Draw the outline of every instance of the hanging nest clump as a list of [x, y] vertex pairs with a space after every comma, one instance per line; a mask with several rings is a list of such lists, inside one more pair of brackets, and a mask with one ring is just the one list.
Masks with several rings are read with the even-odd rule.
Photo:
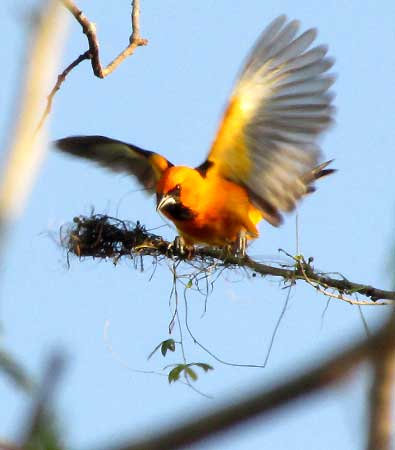
[[119, 219], [105, 215], [99, 214], [95, 214], [88, 217], [84, 216], [75, 217], [72, 224], [66, 225], [61, 228], [61, 244], [68, 252], [74, 254], [79, 257], [112, 258], [116, 260], [122, 256], [128, 255], [133, 256], [137, 255], [142, 256], [146, 255], [157, 256], [165, 254], [171, 249], [168, 242], [161, 237], [151, 233], [142, 225], [138, 221], [135, 223], [123, 221]]

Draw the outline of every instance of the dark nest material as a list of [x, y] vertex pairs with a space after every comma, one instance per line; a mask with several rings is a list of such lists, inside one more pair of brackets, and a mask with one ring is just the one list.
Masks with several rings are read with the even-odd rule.
[[113, 217], [101, 214], [94, 214], [88, 217], [84, 216], [75, 217], [72, 224], [65, 225], [61, 228], [60, 235], [61, 245], [69, 252], [81, 258], [86, 257], [100, 258], [104, 259], [111, 258], [116, 261], [123, 256], [145, 256], [173, 258], [184, 260], [191, 263], [198, 262], [212, 265], [215, 259], [220, 264], [229, 266], [248, 267], [247, 261], [252, 261], [247, 257], [241, 258], [233, 255], [228, 249], [196, 246], [184, 253], [177, 243], [170, 242], [149, 231], [138, 220], [136, 223], [124, 221]]
[[144, 255], [158, 256], [163, 255], [173, 256], [171, 245], [161, 237], [151, 233], [139, 222], [135, 223], [123, 221], [119, 219], [105, 215], [100, 214], [96, 214], [89, 217], [81, 216], [75, 217], [72, 224], [63, 226], [61, 230], [61, 244], [68, 252], [80, 257], [111, 258], [116, 260], [123, 256]]

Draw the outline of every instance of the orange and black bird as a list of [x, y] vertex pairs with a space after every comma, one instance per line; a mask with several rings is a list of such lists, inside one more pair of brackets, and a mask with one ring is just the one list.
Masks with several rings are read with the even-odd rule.
[[295, 20], [289, 22], [285, 16], [280, 16], [270, 23], [260, 36], [247, 59], [231, 95], [216, 136], [206, 159], [201, 165], [195, 168], [174, 165], [163, 156], [128, 143], [102, 136], [74, 136], [56, 140], [56, 146], [65, 153], [91, 160], [111, 170], [134, 175], [148, 192], [156, 194], [157, 210], [173, 222], [186, 245], [203, 244], [214, 246], [232, 246], [244, 253], [246, 239], [258, 238], [257, 224], [263, 219], [278, 227], [282, 221], [282, 212], [292, 211], [300, 198], [314, 191], [314, 181], [335, 171], [326, 167], [331, 161], [320, 163], [321, 154], [318, 139], [333, 121], [334, 109], [332, 103], [333, 95], [329, 90], [335, 78], [326, 72], [333, 66], [333, 60], [327, 57], [327, 47], [323, 45], [311, 47], [317, 33], [314, 28], [299, 34], [300, 23]]

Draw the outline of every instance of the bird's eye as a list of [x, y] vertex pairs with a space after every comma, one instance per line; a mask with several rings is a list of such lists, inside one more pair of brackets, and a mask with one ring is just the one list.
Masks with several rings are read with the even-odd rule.
[[180, 195], [181, 189], [181, 188], [180, 184], [178, 184], [167, 193], [173, 196], [177, 196], [176, 197]]

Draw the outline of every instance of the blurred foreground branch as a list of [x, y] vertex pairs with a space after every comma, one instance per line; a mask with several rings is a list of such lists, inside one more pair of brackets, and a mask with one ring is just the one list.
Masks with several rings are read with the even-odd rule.
[[20, 435], [18, 443], [0, 440], [0, 450], [64, 450], [62, 435], [60, 428], [58, 424], [54, 406], [54, 395], [59, 383], [60, 378], [64, 371], [65, 361], [63, 354], [58, 352], [51, 354], [46, 363], [42, 381], [36, 386], [31, 391], [33, 401], [28, 414], [23, 424], [18, 431]]
[[[196, 247], [194, 252], [190, 259], [185, 258], [176, 246], [165, 240], [160, 236], [149, 232], [138, 221], [135, 225], [104, 215], [94, 215], [90, 217], [81, 216], [75, 219], [72, 226], [63, 228], [61, 234], [62, 245], [70, 252], [80, 257], [111, 258], [115, 264], [121, 257], [139, 257], [150, 256], [157, 259], [170, 258], [184, 259], [186, 263], [199, 263], [202, 271], [213, 271], [217, 269], [229, 268], [243, 268], [251, 270], [253, 274], [257, 274], [282, 278], [284, 282], [294, 282], [300, 280], [306, 282], [324, 294], [352, 304], [365, 305], [383, 305], [393, 303], [395, 299], [395, 291], [387, 291], [363, 284], [350, 281], [340, 274], [338, 278], [331, 277], [314, 269], [311, 257], [307, 261], [301, 256], [293, 257], [292, 263], [288, 265], [267, 265], [251, 259], [247, 256], [243, 258], [238, 257], [223, 249], [208, 247]], [[360, 300], [349, 297], [355, 294], [364, 295], [369, 300]]]
[[61, 54], [64, 33], [62, 9], [57, 0], [42, 0], [40, 8], [32, 12], [36, 19], [32, 32], [26, 40], [26, 66], [20, 69], [24, 76], [21, 84], [16, 93], [16, 102], [18, 106], [9, 138], [7, 157], [2, 168], [0, 191], [0, 251], [2, 250], [1, 245], [6, 238], [5, 234], [9, 226], [22, 212], [47, 146], [45, 145], [43, 133], [36, 134], [36, 121], [42, 110], [50, 80], [55, 70], [58, 59]]
[[24, 450], [34, 450], [43, 449], [60, 450], [62, 447], [59, 430], [57, 428], [56, 417], [53, 411], [53, 399], [55, 391], [58, 387], [60, 378], [64, 371], [65, 361], [63, 354], [59, 353], [54, 353], [49, 358], [45, 368], [43, 379], [39, 387], [35, 400], [23, 431], [20, 448]]
[[[0, 348], [0, 374], [5, 374], [12, 383], [16, 386], [23, 391], [30, 394], [33, 390], [34, 384], [30, 377], [27, 373], [25, 369], [11, 354]], [[0, 449], [1, 450], [1, 444]]]
[[[394, 424], [395, 418], [393, 412], [395, 397], [394, 385], [395, 381], [395, 351], [384, 352], [379, 349], [377, 357], [374, 358], [374, 376], [371, 394], [370, 419], [370, 428], [368, 450], [391, 450], [391, 434], [395, 442], [395, 433]], [[395, 322], [393, 319], [391, 328], [395, 329]], [[392, 338], [395, 343], [395, 335]]]
[[[372, 337], [365, 339], [326, 362], [292, 378], [284, 377], [287, 381], [272, 389], [257, 389], [240, 400], [186, 423], [172, 429], [167, 428], [164, 432], [139, 440], [132, 440], [119, 446], [105, 447], [112, 450], [174, 450], [182, 447], [189, 448], [192, 444], [225, 431], [235, 431], [235, 426], [257, 417], [262, 417], [280, 408], [290, 406], [291, 402], [303, 399], [343, 380], [356, 365], [364, 361], [383, 361], [394, 358], [395, 340], [394, 313], [387, 321]], [[372, 421], [371, 436], [380, 435], [380, 445], [368, 448], [368, 450], [390, 450], [392, 429], [394, 425], [394, 416], [386, 407], [386, 419], [385, 426], [376, 421]], [[386, 402], [388, 406], [393, 398], [394, 383], [395, 379], [388, 377], [386, 392], [387, 398]], [[374, 395], [373, 411], [377, 411], [382, 403], [378, 401], [378, 396]]]

